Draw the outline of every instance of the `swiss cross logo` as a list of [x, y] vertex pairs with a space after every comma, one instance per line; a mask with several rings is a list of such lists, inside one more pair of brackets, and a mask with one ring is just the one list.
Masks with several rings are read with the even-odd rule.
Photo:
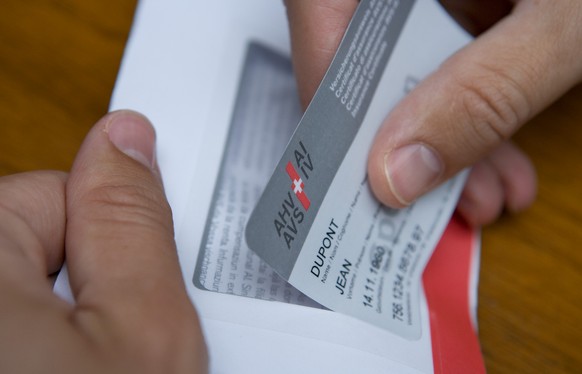
[[[310, 200], [307, 196], [305, 190], [305, 181], [308, 181], [314, 170], [314, 165], [310, 155], [302, 141], [299, 141], [298, 147], [293, 150], [294, 162], [289, 161], [285, 167], [286, 172], [291, 180], [290, 189], [286, 190], [273, 220], [275, 229], [279, 237], [284, 240], [287, 249], [291, 249], [292, 244], [299, 233], [306, 214], [311, 204]], [[302, 177], [298, 174], [298, 169], [301, 173]], [[296, 198], [292, 198], [294, 194]]]
[[310, 208], [310, 201], [304, 191], [305, 186], [303, 181], [295, 169], [292, 163], [288, 162], [286, 166], [286, 170], [292, 182], [291, 188], [306, 211]]

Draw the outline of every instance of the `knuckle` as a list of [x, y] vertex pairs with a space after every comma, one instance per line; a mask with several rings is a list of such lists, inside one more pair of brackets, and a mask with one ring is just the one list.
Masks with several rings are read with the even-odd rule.
[[86, 192], [82, 199], [82, 204], [86, 206], [86, 212], [91, 215], [91, 218], [97, 220], [105, 220], [112, 223], [135, 224], [150, 226], [172, 228], [172, 218], [171, 210], [162, 192], [157, 189], [152, 187], [145, 183], [141, 185], [137, 183], [124, 183], [112, 184], [108, 183], [99, 185], [92, 188]]
[[531, 109], [525, 89], [514, 79], [508, 74], [500, 70], [481, 65], [481, 78], [465, 81], [461, 81], [457, 100], [462, 116], [471, 129], [477, 140], [488, 145], [496, 145], [509, 138], [530, 115]]

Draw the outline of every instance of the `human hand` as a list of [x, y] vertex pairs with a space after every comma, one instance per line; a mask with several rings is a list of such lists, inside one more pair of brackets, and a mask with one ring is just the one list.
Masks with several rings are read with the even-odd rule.
[[[48, 171], [24, 173], [0, 178], [0, 365], [1, 373], [201, 373], [206, 371], [207, 361], [205, 345], [196, 313], [186, 293], [176, 253], [171, 212], [165, 197], [161, 180], [155, 161], [155, 136], [153, 128], [143, 116], [126, 110], [106, 115], [90, 131], [78, 154], [70, 174]], [[60, 269], [65, 255], [67, 260], [71, 287], [77, 303], [71, 306], [54, 295], [47, 275]]]
[[[471, 32], [479, 35], [475, 41], [451, 57], [395, 107], [381, 126], [369, 155], [368, 172], [371, 188], [383, 203], [396, 208], [405, 206], [466, 167], [474, 164], [457, 209], [470, 224], [479, 225], [490, 223], [500, 215], [504, 208], [511, 212], [523, 210], [534, 201], [537, 185], [535, 170], [527, 156], [508, 140], [522, 125], [582, 79], [582, 2], [573, 0], [556, 1], [506, 0], [484, 1], [449, 0], [440, 2]], [[293, 59], [303, 105], [310, 101], [334, 54], [357, 4], [356, 0], [286, 0], [292, 43]]]

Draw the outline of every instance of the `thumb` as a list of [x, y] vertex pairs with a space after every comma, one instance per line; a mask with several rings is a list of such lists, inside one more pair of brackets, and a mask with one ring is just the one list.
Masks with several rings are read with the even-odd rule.
[[393, 207], [404, 206], [464, 168], [475, 163], [507, 139], [527, 121], [581, 79], [582, 67], [579, 46], [582, 42], [582, 33], [579, 26], [582, 12], [580, 2], [564, 2], [559, 5], [552, 2], [534, 2], [522, 1], [516, 7], [513, 13], [447, 61], [403, 100], [388, 116], [377, 135], [369, 157], [368, 170], [372, 189], [380, 200]]
[[[174, 241], [172, 216], [155, 163], [155, 135], [153, 127], [146, 118], [134, 112], [121, 111], [108, 114], [90, 131], [78, 154], [70, 174], [66, 189], [67, 202], [66, 253], [71, 284], [77, 303], [75, 319], [80, 327], [99, 341], [111, 339], [105, 335], [113, 331], [123, 347], [132, 347], [133, 352], [143, 352], [146, 356], [134, 357], [137, 361], [154, 362], [156, 358], [171, 357], [172, 361], [163, 360], [177, 368], [193, 367], [205, 361], [204, 345], [196, 314], [186, 292], [180, 270]], [[153, 372], [174, 372], [159, 368]]]

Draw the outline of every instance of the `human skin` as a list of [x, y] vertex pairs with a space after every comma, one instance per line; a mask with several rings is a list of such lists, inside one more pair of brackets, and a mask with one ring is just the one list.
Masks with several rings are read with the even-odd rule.
[[[86, 137], [69, 174], [53, 171], [39, 171], [0, 177], [0, 329], [0, 373], [203, 373], [207, 371], [207, 352], [196, 312], [185, 290], [174, 242], [172, 217], [155, 160], [155, 133], [147, 118], [133, 112], [122, 111], [109, 114], [99, 121]], [[70, 305], [55, 295], [48, 276], [60, 268], [66, 255], [70, 281], [76, 304]]]
[[[443, 5], [468, 31], [477, 36], [473, 42], [452, 56], [395, 107], [381, 125], [369, 154], [368, 172], [371, 188], [380, 201], [395, 208], [404, 207], [466, 167], [474, 166], [456, 208], [466, 221], [475, 226], [487, 224], [496, 220], [503, 211], [518, 212], [528, 207], [535, 200], [537, 181], [535, 170], [529, 158], [510, 141], [510, 137], [530, 119], [582, 80], [582, 2], [574, 0], [547, 1], [541, 0], [492, 1], [442, 0]], [[303, 106], [310, 101], [334, 54], [358, 2], [354, 0], [286, 0], [286, 4], [292, 40], [293, 60]]]

